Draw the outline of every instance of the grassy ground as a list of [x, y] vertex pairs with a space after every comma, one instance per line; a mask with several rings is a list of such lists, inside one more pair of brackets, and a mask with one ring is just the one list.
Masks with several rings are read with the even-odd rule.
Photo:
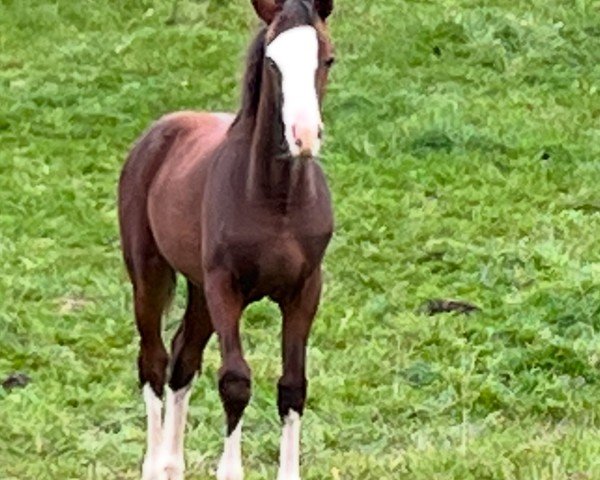
[[[325, 109], [328, 140], [323, 161], [335, 198], [338, 231], [326, 261], [326, 291], [310, 349], [310, 398], [304, 429], [303, 479], [526, 480], [592, 480], [600, 478], [600, 254], [600, 2], [593, 0], [511, 0], [369, 1], [338, 0], [332, 27], [339, 56]], [[128, 146], [150, 121], [165, 112], [185, 108], [236, 109], [243, 51], [256, 26], [248, 1], [174, 1], [0, 0], [0, 379], [19, 370], [33, 379], [25, 389], [0, 390], [0, 479], [136, 479], [144, 441], [143, 405], [136, 386], [135, 360], [137, 352], [130, 295], [119, 255], [115, 210], [115, 185]], [[279, 373], [278, 320], [275, 308], [262, 302], [247, 312], [244, 330], [248, 358], [255, 375], [255, 394], [246, 418], [245, 457], [248, 480], [275, 478], [279, 430], [275, 404], [275, 383]], [[213, 340], [192, 400], [187, 447], [190, 479], [210, 479], [221, 448], [222, 414], [215, 386], [218, 356]], [[431, 298], [458, 298], [479, 305], [481, 312], [471, 315], [425, 316], [418, 307]], [[181, 312], [181, 296], [165, 323], [171, 333]]]

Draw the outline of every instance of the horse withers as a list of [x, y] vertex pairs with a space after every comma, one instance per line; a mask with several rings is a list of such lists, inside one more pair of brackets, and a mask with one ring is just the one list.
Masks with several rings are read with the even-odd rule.
[[[164, 116], [145, 133], [132, 150], [123, 169], [119, 186], [119, 220], [124, 258], [133, 287], [135, 318], [140, 337], [139, 374], [147, 410], [147, 449], [143, 465], [142, 480], [181, 480], [184, 473], [183, 438], [191, 384], [201, 366], [202, 352], [213, 332], [217, 332], [222, 360], [217, 384], [227, 419], [227, 437], [217, 472], [218, 480], [242, 480], [241, 419], [251, 395], [251, 371], [244, 358], [240, 335], [240, 317], [246, 305], [267, 296], [279, 305], [283, 316], [282, 346], [283, 372], [278, 384], [278, 407], [283, 426], [280, 455], [279, 480], [299, 480], [300, 423], [307, 391], [305, 368], [307, 340], [320, 300], [322, 259], [333, 232], [333, 216], [328, 186], [317, 160], [322, 140], [321, 105], [333, 56], [326, 20], [333, 8], [333, 0], [252, 0], [256, 11], [265, 24], [250, 47], [245, 75], [241, 107], [238, 114], [180, 112]], [[172, 343], [171, 362], [161, 336], [161, 317], [174, 291], [176, 271], [188, 280], [187, 308]], [[163, 395], [166, 403], [163, 421]]]

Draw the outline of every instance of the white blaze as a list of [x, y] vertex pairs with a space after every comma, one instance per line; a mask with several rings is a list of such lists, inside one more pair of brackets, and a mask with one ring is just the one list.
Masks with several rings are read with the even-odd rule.
[[282, 116], [285, 127], [285, 138], [293, 155], [298, 155], [301, 150], [296, 144], [294, 129], [309, 129], [314, 134], [310, 145], [313, 155], [319, 154], [320, 142], [317, 134], [322, 125], [316, 86], [316, 73], [318, 66], [318, 55], [319, 47], [316, 29], [311, 26], [300, 26], [285, 31], [278, 35], [267, 47], [266, 56], [275, 62], [282, 76], [282, 85], [283, 101]]

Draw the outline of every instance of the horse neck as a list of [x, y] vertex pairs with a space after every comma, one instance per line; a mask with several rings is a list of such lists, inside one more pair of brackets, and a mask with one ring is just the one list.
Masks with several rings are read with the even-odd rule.
[[279, 210], [287, 211], [301, 206], [311, 201], [316, 196], [315, 179], [315, 166], [313, 161], [293, 158], [285, 145], [280, 108], [264, 87], [257, 114], [247, 122], [247, 132], [251, 135], [246, 184], [246, 194], [251, 200], [273, 205]]

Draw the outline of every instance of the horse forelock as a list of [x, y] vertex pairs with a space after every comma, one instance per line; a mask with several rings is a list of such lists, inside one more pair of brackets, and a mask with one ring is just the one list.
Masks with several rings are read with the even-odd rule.
[[318, 16], [315, 8], [314, 1], [310, 0], [288, 0], [283, 6], [283, 8], [269, 28], [267, 32], [267, 43], [273, 41], [277, 36], [285, 31], [299, 26], [310, 25], [314, 26], [316, 20]]

